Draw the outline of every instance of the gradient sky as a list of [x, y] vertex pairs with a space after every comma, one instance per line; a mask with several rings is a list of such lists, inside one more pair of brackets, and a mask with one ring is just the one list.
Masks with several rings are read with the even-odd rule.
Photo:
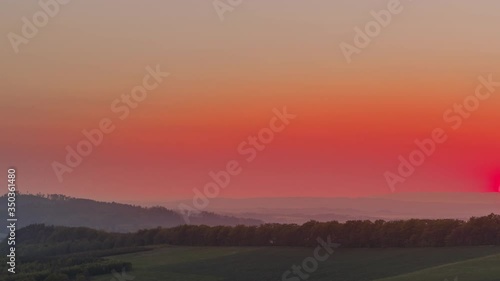
[[[500, 88], [455, 132], [443, 119], [443, 112], [475, 92], [479, 75], [493, 74], [494, 81], [500, 81], [499, 1], [401, 1], [403, 9], [349, 65], [338, 48], [341, 42], [353, 43], [355, 26], [362, 27], [373, 19], [369, 11], [384, 9], [389, 1], [244, 1], [220, 21], [211, 1], [86, 1], [72, 0], [15, 55], [7, 37], [8, 32], [21, 33], [22, 17], [30, 17], [40, 9], [36, 1], [1, 1], [0, 6], [1, 59], [0, 76], [0, 167], [5, 170], [12, 165], [18, 169], [19, 186], [22, 191], [63, 194], [107, 200], [166, 200], [192, 197], [194, 188], [202, 189], [210, 180], [208, 172], [222, 170], [227, 162], [234, 159], [241, 162], [243, 170], [219, 196], [226, 197], [297, 196], [360, 196], [390, 193], [383, 173], [397, 170], [399, 154], [406, 156], [416, 148], [414, 140], [428, 137], [435, 128], [444, 128], [450, 137], [406, 182], [397, 186], [397, 192], [432, 191], [496, 191], [500, 181]], [[74, 147], [83, 137], [81, 130], [96, 128], [103, 117], [110, 117], [118, 127], [71, 173], [66, 174], [60, 184], [51, 166], [54, 161], [64, 162], [66, 145]], [[121, 122], [110, 110], [111, 102], [141, 83], [147, 65], [156, 66], [172, 74]], [[237, 151], [238, 144], [268, 125], [273, 109], [285, 107], [297, 117], [249, 164]]]

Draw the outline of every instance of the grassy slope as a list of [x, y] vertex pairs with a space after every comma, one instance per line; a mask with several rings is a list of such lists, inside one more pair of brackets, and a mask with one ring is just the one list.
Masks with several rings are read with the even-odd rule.
[[[463, 248], [389, 249], [339, 249], [326, 261], [319, 264], [318, 270], [311, 275], [309, 280], [329, 280], [358, 281], [380, 279], [398, 275], [398, 279], [384, 279], [384, 281], [415, 280], [422, 281], [431, 280], [442, 281], [446, 278], [451, 281], [454, 276], [460, 276], [459, 280], [476, 281], [500, 280], [493, 278], [500, 269], [500, 256], [489, 256], [500, 253], [500, 247], [467, 247]], [[295, 264], [301, 264], [304, 258], [312, 256], [314, 250], [310, 248], [277, 248], [219, 247], [163, 247], [153, 251], [130, 254], [113, 257], [125, 261], [129, 261], [133, 263], [134, 270], [128, 274], [135, 276], [135, 281], [167, 281], [171, 280], [184, 281], [210, 281], [214, 280], [249, 281], [281, 280], [281, 274]], [[95, 281], [109, 281], [112, 276], [106, 275], [95, 279]], [[455, 269], [447, 271], [449, 265]], [[461, 262], [471, 259], [475, 259], [467, 262]], [[419, 275], [408, 274], [414, 272]], [[436, 267], [451, 264], [443, 267]]]
[[450, 281], [458, 280], [459, 281], [500, 281], [500, 255], [489, 256], [460, 262], [452, 263], [441, 266], [434, 267], [419, 271], [394, 277], [390, 278], [376, 280], [379, 281], [410, 281], [433, 280], [437, 280], [441, 281], [446, 279]]

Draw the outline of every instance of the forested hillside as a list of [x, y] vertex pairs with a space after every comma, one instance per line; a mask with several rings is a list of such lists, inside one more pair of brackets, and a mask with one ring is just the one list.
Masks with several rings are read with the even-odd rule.
[[[76, 227], [81, 226], [115, 232], [132, 232], [141, 229], [159, 227], [173, 227], [185, 224], [183, 218], [178, 212], [162, 207], [152, 207], [148, 208], [112, 202], [112, 203], [75, 198], [55, 194], [49, 195], [18, 194], [16, 200], [16, 213], [18, 220], [17, 224], [18, 228], [34, 224], [45, 223], [43, 224]], [[203, 212], [198, 215], [190, 217], [190, 224], [219, 225], [233, 226], [238, 224], [257, 225], [262, 223], [258, 220], [250, 219], [242, 219], [234, 217], [218, 215], [213, 213]], [[7, 203], [5, 195], [0, 198], [0, 213], [7, 216]]]

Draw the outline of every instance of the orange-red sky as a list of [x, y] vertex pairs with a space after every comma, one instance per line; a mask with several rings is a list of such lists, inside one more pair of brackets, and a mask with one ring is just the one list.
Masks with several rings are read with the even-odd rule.
[[[57, 193], [108, 200], [163, 200], [193, 197], [193, 188], [201, 189], [211, 180], [207, 173], [223, 169], [229, 160], [238, 160], [244, 169], [219, 195], [225, 197], [301, 196], [363, 196], [390, 192], [383, 173], [397, 170], [400, 155], [407, 156], [416, 147], [413, 141], [429, 137], [435, 128], [443, 128], [449, 137], [406, 182], [397, 185], [397, 191], [497, 191], [500, 184], [500, 86], [456, 131], [442, 117], [446, 111], [475, 92], [480, 75], [500, 81], [499, 1], [401, 1], [404, 8], [360, 54], [353, 55], [351, 63], [347, 63], [339, 47], [340, 42], [353, 43], [355, 26], [362, 27], [373, 19], [369, 11], [386, 8], [388, 1], [282, 1], [244, 1], [220, 21], [211, 1], [74, 1], [61, 7], [61, 11], [26, 44], [20, 45], [18, 55], [13, 50], [6, 35], [1, 42], [0, 92], [0, 168], [17, 167], [21, 191]], [[53, 161], [64, 162], [67, 145], [74, 147], [83, 139], [82, 130], [97, 128], [101, 118], [111, 118], [116, 127], [93, 152], [60, 183], [52, 167]], [[237, 149], [239, 144], [269, 125], [273, 108], [285, 108], [297, 117], [249, 164]], [[110, 109], [111, 102], [141, 83], [148, 66], [159, 66], [170, 75], [121, 121]], [[36, 1], [0, 3], [0, 34], [21, 33], [22, 17], [30, 17], [40, 9]]]

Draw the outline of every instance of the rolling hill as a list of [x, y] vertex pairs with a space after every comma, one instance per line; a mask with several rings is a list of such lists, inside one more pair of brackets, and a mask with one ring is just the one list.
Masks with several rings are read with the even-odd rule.
[[[132, 232], [141, 229], [159, 227], [174, 227], [185, 223], [182, 216], [178, 213], [172, 210], [162, 207], [144, 207], [112, 202], [102, 202], [86, 199], [68, 197], [63, 195], [51, 195], [43, 196], [39, 195], [19, 194], [16, 201], [16, 209], [18, 221], [16, 226], [19, 228], [33, 224], [42, 223], [50, 225], [69, 226], [75, 227], [80, 226], [115, 232]], [[259, 225], [261, 221], [253, 219], [243, 219], [230, 216], [225, 216], [207, 212], [203, 212], [198, 215], [190, 218], [190, 224], [202, 224], [211, 226], [220, 225], [234, 226], [239, 224], [252, 225]], [[5, 195], [0, 198], [0, 213], [7, 214], [7, 203]]]

